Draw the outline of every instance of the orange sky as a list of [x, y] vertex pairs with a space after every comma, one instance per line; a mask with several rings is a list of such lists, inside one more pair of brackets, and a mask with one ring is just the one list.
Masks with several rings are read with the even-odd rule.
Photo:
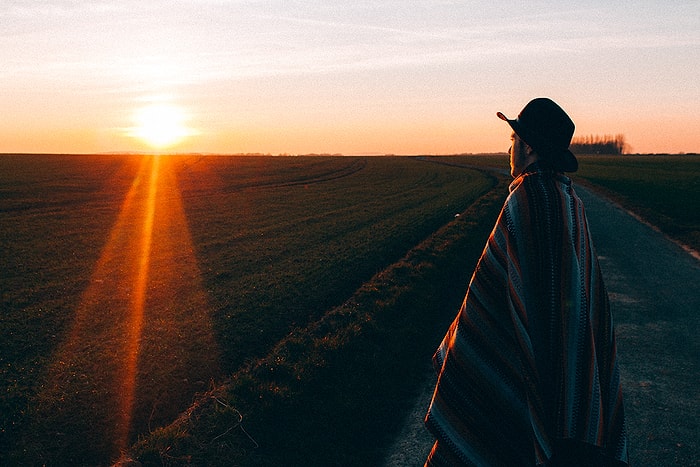
[[0, 110], [0, 152], [105, 152], [155, 149], [144, 140], [160, 141], [163, 150], [183, 152], [246, 153], [438, 154], [505, 151], [509, 143], [509, 128], [494, 115], [498, 110], [513, 118], [532, 97], [549, 96], [561, 104], [577, 124], [576, 136], [623, 134], [634, 152], [700, 152], [700, 30], [698, 1], [578, 2], [572, 7], [558, 1], [533, 1], [524, 12], [519, 2], [423, 1], [226, 2], [217, 0], [136, 2], [132, 0], [82, 3], [66, 0], [29, 2], [10, 1], [0, 4]]

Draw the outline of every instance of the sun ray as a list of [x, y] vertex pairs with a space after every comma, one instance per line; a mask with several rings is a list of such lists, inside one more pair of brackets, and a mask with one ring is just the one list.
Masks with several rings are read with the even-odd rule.
[[136, 386], [139, 346], [142, 334], [145, 304], [149, 274], [153, 236], [153, 221], [155, 212], [159, 170], [160, 157], [153, 157], [148, 184], [148, 191], [145, 210], [141, 227], [140, 246], [138, 253], [138, 266], [131, 296], [130, 311], [130, 322], [127, 327], [127, 340], [124, 355], [124, 374], [122, 380], [121, 402], [122, 406], [120, 412], [122, 418], [116, 438], [121, 447], [126, 447], [131, 426]]
[[[154, 155], [142, 158], [130, 188], [125, 195], [120, 211], [77, 309], [68, 338], [57, 350], [36, 402], [45, 430], [100, 433], [84, 437], [94, 441], [89, 445], [62, 445], [55, 449], [78, 450], [88, 457], [87, 451], [94, 451], [96, 456], [111, 453], [112, 460], [134, 440], [134, 436], [171, 420], [190, 403], [193, 393], [204, 389], [198, 382], [209, 380], [219, 374], [218, 349], [208, 315], [210, 307], [196, 258], [172, 159]], [[73, 415], [76, 406], [89, 407], [92, 418], [76, 420]], [[101, 446], [94, 443], [95, 439], [103, 440]]]

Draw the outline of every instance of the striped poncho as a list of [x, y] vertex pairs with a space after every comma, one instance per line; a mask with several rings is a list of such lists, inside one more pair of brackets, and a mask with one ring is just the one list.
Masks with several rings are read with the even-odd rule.
[[627, 461], [627, 441], [614, 335], [607, 294], [592, 244], [582, 203], [567, 177], [539, 167], [535, 163], [511, 183], [509, 195], [473, 274], [462, 306], [433, 359], [439, 377], [425, 423], [437, 439], [426, 465], [516, 466], [570, 464], [559, 456], [568, 455], [588, 465], [625, 465]]

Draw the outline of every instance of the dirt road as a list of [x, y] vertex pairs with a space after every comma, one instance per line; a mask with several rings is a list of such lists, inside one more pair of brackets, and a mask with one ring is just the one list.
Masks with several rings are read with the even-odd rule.
[[[585, 203], [592, 233], [608, 289], [616, 328], [630, 444], [630, 459], [633, 466], [700, 466], [700, 386], [697, 379], [700, 374], [700, 340], [698, 336], [700, 317], [700, 261], [648, 225], [641, 222], [619, 207], [578, 186], [577, 191]], [[427, 382], [406, 421], [405, 426], [385, 461], [385, 466], [421, 466], [432, 445], [432, 438], [423, 427], [422, 420], [429, 403], [435, 378], [428, 374]]]

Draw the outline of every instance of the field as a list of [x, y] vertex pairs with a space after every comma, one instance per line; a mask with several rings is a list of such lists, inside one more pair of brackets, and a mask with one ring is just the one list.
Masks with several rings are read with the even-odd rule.
[[[398, 431], [404, 414], [430, 370], [429, 358], [461, 300], [471, 271], [507, 192], [508, 177], [478, 168], [507, 166], [507, 156], [465, 156], [445, 158], [282, 157], [0, 156], [0, 258], [3, 262], [0, 370], [0, 464], [53, 462], [78, 465], [108, 464], [125, 451], [147, 465], [358, 465], [375, 464]], [[590, 184], [697, 250], [700, 159], [686, 156], [600, 158], [583, 156], [575, 181]]]
[[[612, 156], [579, 155], [579, 170], [571, 176], [575, 182], [592, 186], [597, 191], [614, 200], [661, 230], [675, 240], [700, 252], [700, 157], [693, 155], [646, 155]], [[508, 167], [508, 157], [504, 155], [487, 155], [483, 156], [462, 156], [446, 160], [486, 167], [492, 167], [504, 170]]]
[[585, 179], [652, 224], [668, 235], [700, 252], [700, 157], [694, 156], [610, 156], [606, 157], [594, 156], [579, 157], [581, 168], [575, 177]]
[[2, 284], [1, 423], [0, 451], [7, 462], [59, 460], [79, 464], [105, 464], [141, 436], [172, 420], [189, 407], [196, 393], [202, 393], [266, 354], [294, 329], [305, 328], [348, 300], [362, 284], [404, 256], [409, 249], [452, 220], [495, 185], [494, 178], [479, 172], [406, 158], [268, 158], [97, 156], [4, 156], [0, 158], [0, 241], [3, 266]]

